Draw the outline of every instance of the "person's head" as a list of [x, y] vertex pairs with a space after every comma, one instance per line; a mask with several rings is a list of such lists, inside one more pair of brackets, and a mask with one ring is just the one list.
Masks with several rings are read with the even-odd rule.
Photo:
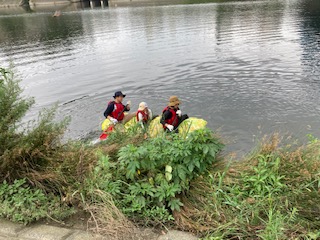
[[169, 99], [169, 103], [168, 105], [169, 107], [174, 109], [178, 109], [180, 104], [180, 101], [177, 96], [171, 96]]
[[118, 92], [115, 92], [114, 96], [113, 96], [116, 102], [117, 102], [121, 103], [123, 100], [123, 98], [127, 95], [125, 95], [120, 91], [116, 91]]
[[139, 106], [138, 110], [142, 111], [146, 111], [148, 108], [148, 107], [147, 103], [143, 102], [142, 101], [139, 105]]

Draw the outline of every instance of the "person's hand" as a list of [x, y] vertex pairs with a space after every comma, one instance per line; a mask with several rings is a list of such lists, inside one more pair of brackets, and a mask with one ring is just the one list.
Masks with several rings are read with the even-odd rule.
[[176, 113], [180, 118], [182, 114], [181, 110], [177, 110]]
[[111, 117], [109, 120], [115, 125], [118, 123], [118, 120], [114, 118]]
[[170, 132], [172, 132], [174, 128], [174, 126], [169, 124], [167, 124], [166, 127]]
[[126, 107], [129, 111], [130, 110], [131, 102], [130, 100], [129, 100], [126, 105]]

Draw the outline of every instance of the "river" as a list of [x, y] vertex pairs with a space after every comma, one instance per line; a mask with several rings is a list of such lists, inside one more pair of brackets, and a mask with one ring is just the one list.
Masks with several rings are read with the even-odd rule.
[[81, 138], [97, 130], [107, 104], [116, 90], [121, 89], [136, 109], [140, 101], [145, 101], [158, 115], [165, 106], [170, 95], [178, 95], [182, 101], [181, 106], [183, 113], [206, 119], [210, 128], [219, 132], [224, 138], [229, 150], [244, 153], [250, 150], [263, 135], [279, 131], [285, 136], [289, 135], [302, 141], [306, 140], [306, 134], [310, 133], [320, 137], [320, 0], [269, 0], [267, 1], [230, 1], [215, 3], [177, 4], [146, 6], [124, 6], [89, 9], [74, 9], [63, 11], [61, 17], [52, 18], [53, 11], [24, 12], [4, 14], [7, 10], [2, 10], [0, 17], [0, 66], [7, 66], [12, 62], [21, 78], [26, 95], [35, 96], [36, 104], [28, 114], [27, 119], [36, 118], [39, 110], [59, 102], [59, 117], [72, 116], [72, 121], [66, 136], [72, 138]]

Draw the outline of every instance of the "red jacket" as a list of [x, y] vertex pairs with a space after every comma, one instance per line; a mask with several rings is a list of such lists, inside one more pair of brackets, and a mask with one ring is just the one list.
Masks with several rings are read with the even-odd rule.
[[178, 127], [179, 121], [178, 117], [176, 113], [176, 110], [172, 109], [171, 108], [167, 106], [163, 111], [162, 113], [167, 112], [165, 111], [170, 111], [171, 115], [171, 118], [169, 119], [165, 119], [165, 123], [164, 125], [163, 123], [163, 128], [166, 129], [165, 124], [168, 124], [172, 125], [176, 128]]
[[137, 121], [139, 121], [138, 115], [140, 114], [138, 113], [141, 113], [143, 117], [143, 122], [146, 123], [147, 123], [149, 119], [149, 115], [146, 113], [144, 112], [146, 111], [138, 110], [136, 114]]
[[114, 109], [112, 113], [109, 115], [112, 117], [118, 120], [118, 121], [122, 121], [124, 117], [124, 113], [125, 107], [122, 103], [117, 103], [113, 101], [112, 101], [108, 103], [110, 104], [114, 104]]

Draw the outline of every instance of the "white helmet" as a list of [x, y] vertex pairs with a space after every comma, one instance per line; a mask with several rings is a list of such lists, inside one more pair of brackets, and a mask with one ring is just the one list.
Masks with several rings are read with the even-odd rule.
[[140, 111], [146, 110], [144, 109], [148, 107], [146, 103], [145, 102], [141, 102], [139, 105], [139, 106], [138, 110], [142, 110]]

